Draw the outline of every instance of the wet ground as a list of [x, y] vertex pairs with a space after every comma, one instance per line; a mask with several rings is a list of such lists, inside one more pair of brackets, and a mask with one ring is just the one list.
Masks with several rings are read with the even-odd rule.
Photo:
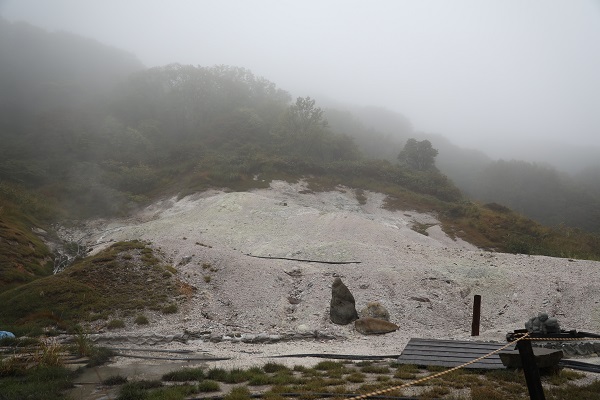
[[112, 364], [89, 368], [85, 368], [81, 374], [75, 379], [75, 388], [69, 391], [68, 395], [74, 399], [83, 400], [105, 400], [117, 398], [119, 386], [114, 387], [102, 385], [101, 382], [109, 378], [117, 376], [127, 377], [128, 381], [151, 380], [160, 380], [163, 375], [169, 372], [182, 368], [208, 367], [206, 362], [193, 361], [143, 360], [130, 360]]

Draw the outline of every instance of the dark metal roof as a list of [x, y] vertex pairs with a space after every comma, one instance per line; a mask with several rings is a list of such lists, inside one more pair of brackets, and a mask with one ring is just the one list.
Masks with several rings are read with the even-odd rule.
[[[411, 338], [408, 343], [397, 360], [399, 364], [413, 364], [419, 366], [430, 366], [455, 367], [476, 359], [502, 347], [507, 343], [472, 341], [440, 340]], [[506, 369], [497, 353], [465, 367], [471, 369]], [[505, 350], [514, 350], [516, 346], [512, 345]]]

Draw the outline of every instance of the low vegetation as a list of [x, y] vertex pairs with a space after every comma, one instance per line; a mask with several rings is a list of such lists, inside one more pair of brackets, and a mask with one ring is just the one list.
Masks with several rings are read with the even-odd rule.
[[[292, 368], [276, 363], [268, 363], [261, 367], [253, 367], [243, 370], [226, 370], [218, 368], [187, 368], [162, 375], [162, 381], [143, 381], [126, 383], [121, 387], [119, 399], [183, 399], [210, 392], [227, 399], [249, 399], [257, 396], [268, 399], [301, 398], [345, 398], [403, 385], [444, 370], [438, 367], [420, 368], [413, 365], [403, 365], [386, 362], [351, 362], [323, 361], [311, 368], [297, 366]], [[416, 397], [422, 399], [441, 399], [454, 400], [465, 399], [488, 400], [492, 399], [517, 400], [528, 398], [527, 388], [522, 372], [507, 370], [485, 371], [458, 370], [434, 379], [387, 392], [386, 396]], [[587, 385], [575, 385], [583, 374], [567, 370], [548, 372], [542, 377], [547, 399], [574, 400], [578, 399], [595, 400], [600, 399], [598, 382]]]
[[[47, 339], [0, 339], [0, 397], [4, 400], [20, 400], [24, 399], [39, 400], [57, 400], [67, 399], [66, 391], [73, 387], [74, 379], [81, 370], [74, 370], [66, 366], [66, 359], [72, 357], [87, 357], [87, 367], [97, 366], [107, 362], [113, 354], [108, 349], [94, 346], [91, 342], [78, 340], [77, 346], [64, 346]], [[123, 384], [123, 380], [112, 383], [116, 384]], [[85, 338], [80, 335], [79, 339]]]
[[[0, 182], [0, 293], [9, 289], [51, 274], [53, 269], [53, 260], [52, 255], [39, 236], [34, 233], [31, 228], [38, 225], [33, 217], [25, 214], [16, 206], [7, 201], [3, 201], [2, 190], [8, 188]], [[17, 202], [20, 197], [16, 197]]]
[[140, 315], [137, 315], [134, 321], [136, 325], [148, 325], [149, 323], [149, 322], [148, 318], [144, 315]]
[[[161, 310], [166, 313], [177, 312], [177, 304], [172, 300], [181, 293], [178, 278], [170, 273], [168, 277], [163, 274], [168, 269], [157, 254], [144, 243], [139, 241], [117, 243], [93, 256], [78, 261], [66, 270], [54, 275], [38, 279], [0, 294], [0, 303], [5, 305], [0, 311], [0, 324], [18, 334], [41, 333], [40, 329], [68, 330], [80, 323], [104, 321], [108, 329], [117, 329], [125, 326], [125, 318], [133, 319], [144, 310]], [[144, 323], [138, 315], [137, 323]]]
[[[298, 398], [342, 398], [403, 385], [444, 370], [440, 367], [430, 367], [426, 368], [383, 361], [326, 361], [318, 362], [314, 367], [297, 366], [291, 367], [273, 362], [245, 369], [227, 369], [211, 367], [180, 368], [164, 374], [160, 380], [132, 380], [126, 376], [114, 375], [97, 382], [98, 386], [118, 387], [118, 399], [180, 399], [197, 398], [209, 393], [220, 397], [234, 399], [247, 399], [258, 396], [269, 399]], [[67, 393], [81, 369], [73, 371], [66, 366], [65, 359], [69, 357], [88, 357], [87, 367], [100, 365], [109, 360], [113, 353], [90, 342], [81, 331], [76, 337], [75, 344], [66, 347], [47, 339], [3, 339], [0, 343], [0, 392], [5, 400], [30, 399], [34, 400], [51, 399], [69, 399]], [[415, 397], [422, 399], [519, 400], [528, 398], [527, 389], [522, 371], [514, 370], [475, 371], [463, 369], [403, 388], [390, 391], [384, 395]], [[564, 400], [600, 400], [600, 381], [588, 384], [578, 383], [585, 374], [565, 369], [545, 372], [541, 377], [547, 399]]]
[[459, 237], [481, 248], [503, 252], [566, 258], [600, 260], [600, 236], [584, 232], [580, 230], [566, 227], [553, 228], [544, 226], [494, 203], [480, 204], [469, 202], [465, 202], [447, 209], [440, 215], [444, 229], [449, 235]]

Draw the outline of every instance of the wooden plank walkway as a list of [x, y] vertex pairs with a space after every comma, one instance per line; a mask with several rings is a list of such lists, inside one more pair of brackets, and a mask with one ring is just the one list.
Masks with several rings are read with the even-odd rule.
[[[504, 346], [506, 343], [466, 341], [424, 339], [412, 338], [408, 343], [397, 360], [399, 364], [412, 364], [420, 366], [432, 366], [453, 367], [458, 366], [487, 354]], [[497, 353], [484, 359], [465, 367], [471, 369], [502, 369], [506, 368], [502, 363]], [[514, 350], [516, 346], [512, 345], [505, 350]]]

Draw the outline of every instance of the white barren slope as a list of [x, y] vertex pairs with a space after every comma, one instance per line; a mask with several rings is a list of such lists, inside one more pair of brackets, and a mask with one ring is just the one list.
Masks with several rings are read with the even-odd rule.
[[[136, 239], [146, 240], [162, 251], [184, 280], [198, 289], [192, 298], [183, 304], [176, 315], [151, 315], [151, 324], [145, 328], [129, 324], [128, 335], [150, 331], [162, 334], [207, 331], [217, 334], [252, 333], [284, 333], [315, 330], [347, 338], [333, 341], [303, 341], [269, 345], [268, 353], [336, 352], [350, 354], [399, 354], [410, 337], [469, 339], [473, 294], [482, 294], [481, 339], [503, 341], [505, 333], [523, 327], [526, 320], [541, 311], [557, 317], [563, 328], [600, 333], [600, 262], [484, 252], [466, 243], [448, 238], [437, 225], [430, 228], [428, 237], [410, 229], [412, 222], [437, 224], [435, 217], [410, 211], [388, 211], [381, 208], [384, 195], [367, 192], [368, 202], [360, 206], [352, 190], [344, 189], [323, 193], [307, 193], [302, 185], [274, 182], [269, 189], [240, 193], [208, 192], [184, 198], [161, 201], [127, 220], [91, 222], [86, 229], [92, 232], [91, 243]], [[386, 335], [365, 337], [355, 332], [352, 325], [338, 326], [329, 321], [330, 286], [335, 276], [340, 277], [354, 295], [358, 311], [371, 301], [380, 301], [389, 311], [392, 320], [401, 330]], [[222, 343], [210, 349], [229, 347], [236, 355], [255, 345]], [[264, 256], [335, 262], [356, 262], [347, 264], [331, 264], [251, 257]]]

